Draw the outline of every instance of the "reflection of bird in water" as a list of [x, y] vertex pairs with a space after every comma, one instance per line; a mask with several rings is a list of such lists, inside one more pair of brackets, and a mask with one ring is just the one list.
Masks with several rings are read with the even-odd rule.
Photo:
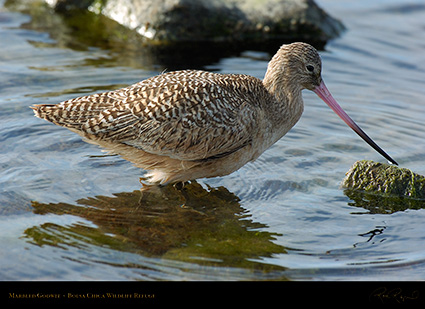
[[[33, 243], [43, 246], [54, 246], [58, 249], [62, 248], [67, 249], [85, 250], [84, 244], [91, 244], [88, 248], [91, 254], [97, 255], [92, 249], [97, 246], [105, 246], [118, 252], [132, 252], [149, 257], [161, 257], [165, 254], [166, 260], [174, 259], [191, 263], [216, 264], [219, 259], [221, 266], [248, 268], [250, 275], [254, 263], [246, 260], [260, 260], [273, 254], [285, 253], [286, 249], [276, 243], [275, 239], [280, 235], [269, 231], [264, 224], [255, 220], [240, 203], [238, 197], [224, 187], [206, 188], [194, 181], [183, 188], [191, 195], [191, 207], [181, 207], [181, 192], [172, 186], [154, 186], [149, 190], [141, 192], [145, 197], [143, 205], [139, 205], [140, 191], [123, 192], [105, 196], [98, 195], [80, 199], [75, 203], [48, 203], [30, 202], [35, 214], [66, 214], [94, 224], [71, 224], [53, 219], [55, 223], [46, 222], [26, 229], [23, 235]], [[146, 278], [154, 278], [158, 273], [157, 262], [153, 266], [149, 259], [140, 259], [148, 263], [140, 268], [146, 270]], [[270, 281], [270, 266], [264, 274]], [[275, 268], [280, 279], [282, 267]], [[176, 276], [181, 276], [181, 267], [177, 268]], [[195, 276], [199, 279], [199, 269], [195, 269]], [[260, 272], [255, 274], [257, 280], [261, 276]], [[166, 268], [169, 276], [170, 264]], [[206, 278], [212, 278], [210, 273]], [[153, 272], [151, 266], [156, 267]], [[260, 269], [264, 269], [259, 263]]]
[[302, 89], [308, 89], [314, 91], [352, 128], [373, 147], [390, 161], [396, 163], [372, 141], [344, 112], [330, 94], [321, 78], [321, 62], [318, 52], [311, 46], [304, 43], [294, 43], [282, 46], [271, 60], [263, 81], [251, 76], [236, 74], [221, 74], [192, 70], [179, 71], [161, 74], [122, 89], [68, 100], [56, 105], [37, 105], [33, 107], [36, 116], [72, 130], [88, 140], [118, 154], [149, 172], [146, 176], [149, 183], [183, 182], [199, 178], [221, 176], [234, 172], [247, 163], [254, 160], [289, 131], [300, 118], [303, 111]]

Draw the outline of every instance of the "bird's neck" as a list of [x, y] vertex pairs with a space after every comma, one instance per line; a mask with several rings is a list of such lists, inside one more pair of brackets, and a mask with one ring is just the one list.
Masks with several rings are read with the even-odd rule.
[[276, 71], [269, 68], [263, 81], [264, 86], [274, 99], [272, 104], [275, 104], [273, 117], [280, 118], [275, 120], [281, 125], [288, 126], [287, 130], [291, 129], [301, 117], [304, 107], [302, 96], [302, 89], [299, 84], [282, 74], [276, 74]]

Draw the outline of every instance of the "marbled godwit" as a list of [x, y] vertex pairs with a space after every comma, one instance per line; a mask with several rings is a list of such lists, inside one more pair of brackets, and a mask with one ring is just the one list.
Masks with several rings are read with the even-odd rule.
[[230, 174], [249, 162], [254, 160], [289, 131], [300, 118], [303, 111], [302, 89], [312, 90], [334, 110], [348, 125], [370, 145], [392, 163], [398, 164], [372, 141], [340, 107], [329, 92], [321, 77], [321, 60], [317, 51], [310, 45], [303, 43], [293, 43], [281, 47], [270, 61], [263, 81], [251, 76], [236, 74], [220, 74], [194, 70], [177, 71], [158, 75], [122, 89], [71, 99], [55, 105], [37, 105], [33, 107], [36, 116], [76, 132], [90, 142], [97, 144], [147, 170], [146, 180], [151, 184], [183, 182], [199, 178], [220, 176]]

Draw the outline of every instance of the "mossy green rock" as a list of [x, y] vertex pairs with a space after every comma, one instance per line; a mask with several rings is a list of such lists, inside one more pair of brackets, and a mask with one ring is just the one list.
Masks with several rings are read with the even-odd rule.
[[421, 175], [417, 174], [406, 168], [402, 168], [392, 165], [374, 162], [372, 161], [363, 160], [355, 162], [347, 173], [342, 183], [342, 187], [349, 189], [362, 191], [372, 193], [382, 193], [386, 195], [405, 197], [416, 199], [425, 199], [425, 177]]

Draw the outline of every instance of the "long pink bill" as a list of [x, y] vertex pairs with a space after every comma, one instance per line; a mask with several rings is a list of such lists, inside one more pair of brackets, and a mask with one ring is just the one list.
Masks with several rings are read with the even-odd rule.
[[396, 161], [394, 160], [385, 152], [365, 133], [346, 113], [340, 106], [333, 97], [327, 88], [323, 80], [320, 85], [313, 90], [341, 119], [351, 128], [364, 140], [379, 153], [389, 161], [394, 164], [398, 165]]

